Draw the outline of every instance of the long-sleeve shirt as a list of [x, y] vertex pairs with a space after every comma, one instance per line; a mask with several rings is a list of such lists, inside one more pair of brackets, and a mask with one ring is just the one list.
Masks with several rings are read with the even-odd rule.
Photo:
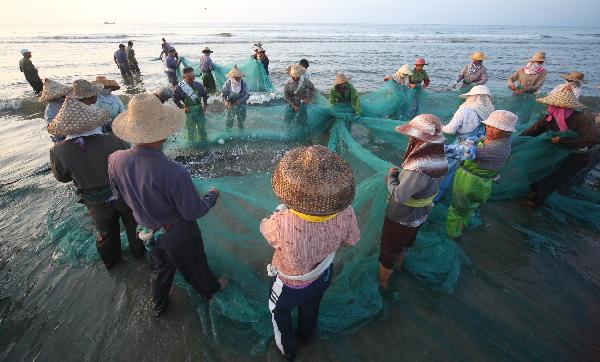
[[509, 136], [496, 140], [488, 140], [484, 143], [477, 144], [476, 149], [476, 156], [474, 162], [480, 167], [488, 170], [497, 171], [503, 166], [510, 155], [511, 149], [511, 142], [512, 138]]
[[344, 93], [340, 93], [337, 86], [334, 86], [330, 91], [329, 97], [329, 101], [331, 104], [342, 103], [350, 103], [355, 111], [356, 114], [361, 114], [361, 109], [359, 95], [357, 91], [351, 83], [347, 82], [346, 81]]
[[162, 58], [163, 54], [167, 56], [171, 48], [172, 49], [174, 48], [167, 42], [165, 42], [161, 44], [162, 50], [159, 56], [159, 58]]
[[174, 92], [173, 99], [174, 103], [180, 108], [187, 106], [200, 105], [202, 101], [205, 107], [207, 104], [208, 95], [203, 86], [199, 82], [193, 81], [191, 87], [194, 92], [197, 96], [197, 100], [195, 103], [189, 96], [188, 97], [178, 84]]
[[264, 68], [267, 75], [269, 75], [269, 68], [268, 70], [269, 64], [269, 58], [265, 55], [264, 55], [261, 57], [259, 57], [255, 54], [251, 56], [254, 60], [255, 59], [259, 60], [262, 64]]
[[[260, 231], [267, 241], [275, 250], [271, 263], [279, 270], [285, 274], [294, 276], [306, 274], [312, 270], [330, 254], [342, 246], [354, 246], [361, 237], [353, 207], [349, 206], [331, 219], [323, 222], [309, 222], [302, 219], [288, 210], [276, 211], [267, 219], [263, 219], [260, 224]], [[313, 281], [290, 281], [280, 276], [285, 283], [291, 285], [305, 285]]]
[[468, 74], [469, 63], [459, 72], [455, 82], [457, 84], [462, 81], [463, 85], [469, 85], [473, 84], [478, 85], [484, 85], [488, 80], [487, 69], [482, 65], [478, 70], [471, 74]]
[[200, 61], [199, 61], [201, 73], [209, 73], [213, 71], [214, 70], [214, 66], [211, 57], [208, 55], [204, 54], [204, 55], [200, 57]]
[[388, 190], [388, 202], [386, 210], [386, 216], [391, 220], [409, 227], [416, 227], [425, 222], [432, 206], [420, 207], [413, 207], [403, 204], [411, 199], [425, 199], [437, 193], [441, 182], [443, 178], [432, 178], [419, 172], [406, 169], [404, 169], [399, 173], [389, 173], [387, 186]]
[[133, 63], [137, 64], [137, 61], [135, 57], [135, 52], [133, 48], [131, 47], [127, 47], [126, 50], [127, 60], [128, 58], [129, 63]]
[[98, 202], [104, 202], [111, 197], [112, 193], [110, 189], [108, 175], [108, 156], [112, 153], [118, 150], [124, 150], [129, 147], [125, 142], [112, 135], [94, 135], [84, 137], [85, 149], [82, 149], [75, 141], [75, 139], [71, 139], [55, 144], [50, 151], [50, 163], [52, 172], [57, 180], [64, 183], [72, 181], [77, 189], [78, 193], [87, 203]]
[[509, 87], [514, 84], [515, 81], [518, 81], [519, 87], [527, 93], [535, 93], [542, 87], [547, 76], [547, 70], [544, 69], [543, 71], [537, 74], [533, 74], [529, 75], [525, 73], [523, 69], [519, 69], [509, 77], [507, 83]]
[[284, 100], [291, 105], [295, 105], [296, 107], [300, 107], [301, 102], [300, 101], [307, 98], [310, 102], [314, 100], [315, 92], [315, 88], [312, 82], [305, 76], [303, 80], [302, 79], [302, 84], [298, 85], [299, 80], [295, 82], [292, 78], [288, 79], [284, 85]]
[[165, 72], [169, 72], [173, 73], [176, 72], [177, 68], [179, 65], [179, 61], [175, 59], [176, 58], [171, 55], [170, 55], [166, 57], [164, 61], [165, 68]]
[[19, 65], [20, 71], [24, 73], [25, 77], [28, 82], [37, 81], [41, 81], [41, 80], [38, 74], [38, 70], [35, 67], [32, 62], [29, 58], [24, 57], [19, 61]]
[[[563, 147], [576, 149], [590, 147], [600, 143], [600, 130], [594, 121], [587, 113], [576, 111], [566, 120], [568, 129], [577, 133], [577, 137], [561, 136], [558, 145]], [[547, 131], [561, 131], [554, 118], [551, 122], [546, 121], [547, 114], [543, 114], [538, 121], [525, 131], [521, 133], [521, 136], [537, 136]]]
[[161, 150], [135, 145], [131, 149], [112, 153], [108, 159], [108, 173], [111, 187], [114, 195], [123, 199], [132, 210], [134, 217], [138, 224], [150, 228], [159, 228], [168, 225], [166, 234], [156, 241], [157, 246], [164, 248], [174, 247], [189, 240], [189, 232], [197, 228], [196, 219], [202, 217], [215, 205], [217, 198], [217, 193], [210, 192], [201, 198], [197, 192], [188, 171], [181, 165], [167, 158]]
[[98, 94], [97, 100], [95, 104], [98, 108], [106, 110], [109, 114], [109, 118], [107, 123], [111, 124], [115, 117], [126, 110], [124, 105], [121, 100], [118, 96], [112, 94], [106, 95]]
[[230, 101], [235, 102], [239, 100], [242, 104], [247, 102], [250, 96], [250, 94], [248, 91], [246, 82], [242, 78], [241, 83], [241, 88], [239, 93], [233, 92], [232, 87], [232, 83], [231, 79], [227, 79], [222, 88], [221, 92], [221, 96], [223, 101]]
[[124, 49], [118, 49], [114, 54], [114, 60], [117, 65], [122, 64], [128, 64], [127, 54], [126, 53]]
[[412, 84], [419, 85], [423, 82], [425, 86], [429, 85], [430, 81], [429, 77], [427, 73], [424, 69], [418, 70], [416, 68], [412, 70], [413, 74], [409, 76], [409, 83]]
[[449, 134], [465, 135], [470, 133], [479, 127], [481, 121], [477, 113], [472, 109], [468, 107], [462, 106], [455, 113], [453, 117], [450, 122], [442, 127], [442, 132]]

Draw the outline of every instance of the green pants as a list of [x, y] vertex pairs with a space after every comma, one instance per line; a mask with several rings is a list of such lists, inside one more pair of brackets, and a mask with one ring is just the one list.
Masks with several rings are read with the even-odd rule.
[[205, 89], [207, 93], [212, 93], [216, 91], [216, 85], [215, 80], [211, 72], [207, 72], [209, 73], [202, 73], [202, 82]]
[[244, 128], [244, 124], [246, 117], [246, 104], [240, 104], [238, 105], [232, 105], [232, 107], [227, 110], [226, 128], [231, 129], [234, 124], [235, 118], [237, 118], [238, 124], [238, 128], [242, 129]]
[[446, 225], [446, 230], [449, 237], [457, 237], [461, 235], [463, 227], [467, 224], [473, 213], [480, 205], [488, 200], [491, 194], [492, 188], [492, 179], [477, 176], [469, 172], [462, 167], [459, 167], [455, 174], [452, 189], [452, 197], [451, 206], [449, 207]]
[[186, 115], [186, 121], [185, 126], [187, 133], [189, 143], [202, 142], [207, 141], [206, 118], [204, 113], [200, 105], [196, 105], [194, 106], [189, 106], [189, 111]]

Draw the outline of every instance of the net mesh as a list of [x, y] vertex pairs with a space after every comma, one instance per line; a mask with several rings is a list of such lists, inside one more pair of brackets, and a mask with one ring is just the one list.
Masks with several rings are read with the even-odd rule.
[[[388, 167], [400, 164], [408, 139], [394, 132], [395, 127], [406, 122], [415, 98], [419, 99], [419, 112], [437, 114], [446, 123], [460, 104], [456, 92], [431, 92], [403, 87], [388, 81], [378, 90], [362, 96], [363, 116], [356, 116], [349, 105], [332, 105], [321, 95], [302, 112], [294, 114], [282, 101], [247, 107], [247, 118], [244, 130], [225, 130], [225, 112], [207, 114], [206, 126], [208, 138], [200, 140], [182, 130], [169, 141], [165, 152], [182, 152], [186, 150], [203, 149], [214, 143], [225, 143], [224, 150], [246, 142], [262, 141], [261, 147], [279, 147], [273, 141], [327, 142], [328, 147], [342, 156], [353, 167], [357, 188], [354, 203], [362, 238], [356, 246], [338, 251], [334, 265], [334, 279], [322, 302], [318, 330], [324, 336], [348, 331], [359, 327], [382, 310], [383, 303], [376, 281], [380, 236], [386, 202], [386, 189], [383, 179]], [[240, 351], [256, 354], [264, 351], [272, 335], [271, 319], [267, 306], [270, 282], [264, 267], [271, 261], [272, 250], [259, 233], [258, 225], [261, 219], [268, 216], [279, 203], [271, 189], [270, 169], [243, 175], [193, 180], [199, 192], [205, 192], [213, 186], [220, 190], [221, 196], [217, 206], [198, 222], [203, 235], [207, 257], [216, 274], [230, 274], [232, 283], [207, 304], [178, 276], [177, 283], [199, 301], [197, 309], [205, 334], [216, 343]], [[470, 261], [459, 245], [446, 237], [445, 225], [447, 202], [441, 201], [434, 208], [427, 222], [420, 230], [415, 245], [405, 258], [404, 269], [429, 287], [443, 293], [450, 293], [457, 286], [461, 268]], [[532, 138], [520, 137], [514, 134], [512, 156], [500, 173], [501, 179], [493, 188], [493, 200], [511, 199], [526, 194], [530, 184], [552, 173], [570, 153], [550, 143], [548, 135]], [[98, 259], [92, 225], [84, 207], [65, 197], [50, 208], [47, 219], [48, 236], [47, 243], [56, 249], [52, 257], [57, 263], [86, 264]], [[554, 194], [548, 200], [542, 211], [557, 221], [557, 225], [573, 223], [598, 230], [600, 223], [600, 194], [588, 188], [578, 188], [570, 197]], [[537, 118], [543, 108], [528, 95], [516, 96], [505, 94], [494, 98], [495, 108], [513, 111], [520, 116], [519, 130], [523, 130]], [[500, 212], [489, 211], [482, 218], [495, 219], [521, 232], [535, 245], [551, 245], [553, 240], [561, 240], [554, 230], [539, 231], [532, 225], [520, 225], [513, 220], [504, 220]], [[249, 79], [257, 78], [254, 90], [261, 90], [268, 79], [256, 62], [250, 60], [239, 65]], [[216, 82], [221, 85], [228, 66], [215, 66]], [[182, 58], [184, 65], [195, 65]], [[123, 234], [123, 248], [127, 249]]]

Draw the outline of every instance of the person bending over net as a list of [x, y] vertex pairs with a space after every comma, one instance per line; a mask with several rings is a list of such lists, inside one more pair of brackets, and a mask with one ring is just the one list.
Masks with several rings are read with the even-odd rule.
[[350, 83], [351, 77], [348, 77], [343, 74], [337, 74], [334, 83], [334, 85], [330, 91], [329, 96], [329, 101], [331, 104], [344, 103], [350, 103], [354, 111], [357, 115], [362, 115], [359, 95], [354, 86]]
[[315, 96], [315, 89], [313, 84], [309, 79], [304, 76], [305, 70], [302, 66], [295, 64], [288, 67], [287, 72], [290, 77], [286, 82], [284, 86], [284, 99], [288, 105], [285, 115], [285, 121], [289, 127], [298, 127], [302, 128], [306, 127], [307, 113], [307, 105], [313, 101]]
[[418, 230], [426, 220], [433, 206], [433, 202], [443, 177], [448, 172], [448, 166], [444, 151], [444, 143], [445, 139], [441, 131], [441, 122], [436, 116], [429, 114], [424, 114], [416, 117], [405, 125], [396, 127], [396, 131], [410, 137], [408, 145], [403, 159], [402, 172], [394, 167], [389, 169], [386, 179], [388, 194], [388, 202], [383, 223], [379, 261], [379, 286], [384, 289], [388, 288], [388, 283], [394, 269], [399, 269], [409, 248], [414, 244]]
[[[289, 360], [294, 360], [297, 351], [296, 335], [305, 346], [316, 334], [320, 302], [333, 277], [333, 262], [336, 250], [342, 246], [353, 246], [358, 242], [360, 235], [355, 214], [351, 204], [355, 194], [355, 188], [352, 168], [340, 157], [320, 144], [308, 147], [298, 147], [287, 152], [275, 168], [272, 179], [272, 187], [278, 198], [283, 202], [270, 217], [261, 220], [260, 231], [267, 241], [275, 250], [271, 264], [267, 266], [268, 274], [273, 278], [269, 302], [276, 345], [284, 356]], [[295, 335], [292, 318], [292, 309], [298, 308], [298, 329]]]

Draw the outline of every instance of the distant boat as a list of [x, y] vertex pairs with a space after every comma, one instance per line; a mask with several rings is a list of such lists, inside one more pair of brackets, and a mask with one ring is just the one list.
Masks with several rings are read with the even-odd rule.
[[115, 22], [104, 22], [105, 25], [110, 25], [115, 24]]

